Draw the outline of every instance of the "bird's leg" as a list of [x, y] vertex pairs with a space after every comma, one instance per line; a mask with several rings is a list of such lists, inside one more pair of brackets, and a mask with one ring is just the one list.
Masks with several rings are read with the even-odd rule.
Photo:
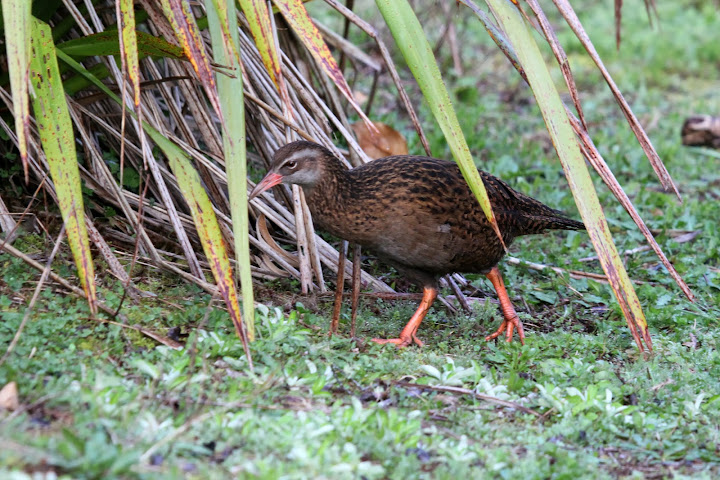
[[358, 309], [361, 281], [361, 246], [357, 243], [354, 248], [353, 255], [352, 299], [351, 304], [352, 304], [351, 315], [351, 328], [350, 332], [351, 338], [355, 338], [356, 332], [356, 321]]
[[498, 268], [495, 266], [486, 275], [493, 285], [497, 293], [504, 319], [502, 323], [496, 332], [486, 337], [486, 341], [491, 340], [506, 332], [506, 341], [509, 342], [512, 340], [514, 328], [517, 328], [518, 334], [521, 342], [524, 346], [524, 332], [522, 324], [513, 306], [509, 297], [502, 278]]
[[344, 285], [344, 278], [345, 262], [348, 244], [349, 243], [343, 239], [339, 253], [338, 268], [337, 272], [336, 289], [333, 312], [328, 335], [331, 336], [338, 333], [339, 319], [342, 306], [342, 300]]
[[391, 339], [371, 339], [375, 342], [380, 344], [393, 343], [400, 347], [408, 346], [414, 342], [421, 346], [424, 344], [416, 337], [416, 333], [420, 324], [424, 318], [436, 297], [438, 292], [437, 288], [425, 286], [423, 290], [423, 297], [418, 308], [401, 332], [399, 338]]

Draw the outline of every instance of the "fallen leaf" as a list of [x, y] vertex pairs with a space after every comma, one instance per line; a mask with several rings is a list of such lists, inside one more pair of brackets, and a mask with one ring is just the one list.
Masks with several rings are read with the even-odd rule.
[[695, 239], [701, 232], [701, 230], [696, 230], [677, 236], [678, 237], [673, 237], [673, 240], [678, 243], [683, 243], [691, 241]]
[[688, 146], [705, 146], [715, 148], [720, 148], [720, 117], [715, 117], [708, 115], [694, 115], [687, 118], [684, 123], [681, 132], [682, 144]]
[[671, 378], [667, 380], [656, 385], [652, 387], [651, 386], [651, 390], [656, 392], [660, 390], [662, 388], [668, 385], [671, 385], [675, 383], [673, 379]]
[[387, 125], [381, 122], [373, 122], [379, 133], [370, 132], [367, 126], [364, 122], [357, 122], [352, 125], [360, 146], [369, 157], [376, 159], [394, 155], [404, 155], [408, 154], [407, 140], [398, 131]]
[[692, 333], [689, 334], [690, 338], [690, 341], [686, 342], [685, 341], [682, 345], [687, 347], [693, 350], [696, 350], [698, 346], [698, 341], [696, 336]]
[[17, 386], [16, 382], [13, 381], [6, 384], [0, 391], [0, 409], [10, 410], [11, 411], [16, 410], [19, 406], [19, 400]]

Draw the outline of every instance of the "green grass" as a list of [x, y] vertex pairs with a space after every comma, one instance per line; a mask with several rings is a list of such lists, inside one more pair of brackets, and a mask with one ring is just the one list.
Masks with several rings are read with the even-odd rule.
[[[128, 319], [164, 334], [172, 327], [181, 327], [186, 348], [176, 352], [129, 329], [93, 322], [83, 302], [46, 288], [13, 353], [0, 368], [0, 386], [15, 380], [20, 394], [21, 410], [0, 412], [0, 478], [18, 478], [50, 471], [66, 478], [503, 478], [717, 478], [720, 473], [720, 357], [715, 333], [720, 323], [720, 159], [679, 145], [679, 128], [688, 113], [720, 113], [717, 85], [719, 15], [689, 2], [659, 4], [663, 30], [647, 29], [641, 2], [626, 2], [622, 49], [614, 51], [611, 3], [585, 8], [581, 17], [678, 184], [684, 203], [659, 190], [659, 183], [611, 99], [578, 48], [568, 47], [594, 139], [671, 260], [699, 298], [695, 306], [684, 299], [651, 252], [626, 256], [629, 275], [640, 282], [637, 289], [649, 322], [656, 352], [641, 359], [607, 285], [502, 264], [507, 286], [526, 325], [527, 345], [484, 342], [483, 337], [497, 326], [500, 314], [494, 305], [476, 306], [473, 314], [452, 316], [437, 304], [419, 330], [426, 347], [398, 350], [366, 342], [369, 337], [396, 335], [416, 306], [411, 302], [361, 301], [358, 341], [326, 337], [330, 299], [307, 298], [288, 312], [278, 307], [259, 307], [257, 314], [258, 341], [252, 346], [256, 369], [251, 374], [226, 313], [216, 308], [208, 309], [209, 298], [169, 277], [147, 272], [145, 287], [159, 295], [137, 307], [125, 302]], [[575, 213], [573, 201], [529, 93], [505, 67], [489, 73], [480, 67], [459, 79], [449, 75], [467, 138], [480, 166], [548, 204]], [[585, 234], [565, 232], [519, 239], [510, 252], [526, 260], [597, 273], [598, 263], [578, 261], [594, 253]], [[18, 328], [38, 276], [16, 260], [0, 254], [0, 346], [8, 345]], [[597, 185], [620, 251], [637, 247], [643, 239], [604, 187]], [[458, 394], [410, 386], [405, 384], [458, 387], [516, 403], [540, 413], [541, 417]], [[278, 282], [261, 288], [260, 299], [281, 304], [298, 293], [292, 282]], [[111, 277], [100, 276], [102, 298], [116, 306], [122, 294]], [[479, 45], [474, 55], [494, 54], [468, 23], [466, 41]], [[18, 245], [30, 254], [47, 250], [39, 239], [26, 235]], [[428, 128], [434, 154], [449, 157], [440, 133]], [[675, 243], [671, 230], [701, 230], [692, 242]], [[494, 299], [491, 286], [481, 277], [470, 277], [474, 285]], [[61, 252], [60, 273], [69, 278], [69, 252]], [[402, 126], [406, 120], [388, 113], [384, 121]], [[345, 330], [350, 312], [343, 312]]]

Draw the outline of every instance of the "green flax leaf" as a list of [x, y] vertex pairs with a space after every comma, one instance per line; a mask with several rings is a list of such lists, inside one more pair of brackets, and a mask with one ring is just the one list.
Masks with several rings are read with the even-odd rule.
[[640, 350], [643, 351], [643, 339], [648, 349], [652, 350], [652, 345], [645, 317], [638, 298], [614, 244], [594, 186], [563, 104], [543, 57], [525, 21], [516, 8], [506, 0], [487, 0], [496, 18], [510, 41], [525, 72], [548, 129], [569, 183], [571, 190], [592, 242], [598, 254], [599, 260], [624, 314], [632, 334]]
[[31, 2], [24, 0], [2, 0], [2, 4], [7, 58], [13, 101], [13, 113], [15, 120], [17, 139], [26, 181], [28, 180], [27, 143], [27, 136], [30, 115], [29, 111], [28, 82], [30, 60], [30, 35], [32, 27], [31, 22]]
[[[254, 340], [254, 302], [249, 250], [249, 227], [247, 189], [246, 150], [246, 131], [245, 126], [243, 84], [241, 68], [236, 56], [228, 54], [228, 50], [222, 47], [229, 41], [233, 44], [233, 51], [237, 49], [238, 42], [237, 33], [237, 20], [235, 15], [228, 16], [231, 39], [223, 39], [223, 31], [220, 18], [214, 12], [212, 2], [208, 0], [206, 4], [214, 56], [217, 63], [224, 65], [231, 76], [218, 74], [216, 80], [220, 99], [227, 128], [222, 135], [235, 244], [235, 252], [237, 264], [240, 274], [244, 318], [249, 340]], [[213, 0], [226, 2], [226, 8], [234, 12], [233, 0]]]
[[94, 277], [94, 269], [85, 222], [81, 183], [75, 147], [75, 138], [56, 57], [56, 51], [50, 27], [45, 23], [33, 18], [32, 27], [32, 60], [30, 68], [30, 77], [33, 89], [33, 108], [43, 149], [47, 157], [50, 173], [58, 198], [58, 203], [66, 228], [68, 239], [78, 271], [80, 281], [87, 295], [89, 306], [94, 315], [97, 311], [97, 304]]

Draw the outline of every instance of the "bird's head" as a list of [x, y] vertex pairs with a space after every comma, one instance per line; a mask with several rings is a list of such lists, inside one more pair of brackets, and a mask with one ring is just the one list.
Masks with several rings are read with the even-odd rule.
[[333, 160], [337, 161], [332, 153], [327, 148], [315, 143], [304, 141], [296, 141], [282, 147], [275, 152], [270, 168], [267, 174], [255, 187], [250, 194], [249, 200], [272, 187], [282, 183], [287, 184], [296, 184], [306, 189], [312, 188], [319, 183], [325, 172], [325, 166], [327, 162]]

